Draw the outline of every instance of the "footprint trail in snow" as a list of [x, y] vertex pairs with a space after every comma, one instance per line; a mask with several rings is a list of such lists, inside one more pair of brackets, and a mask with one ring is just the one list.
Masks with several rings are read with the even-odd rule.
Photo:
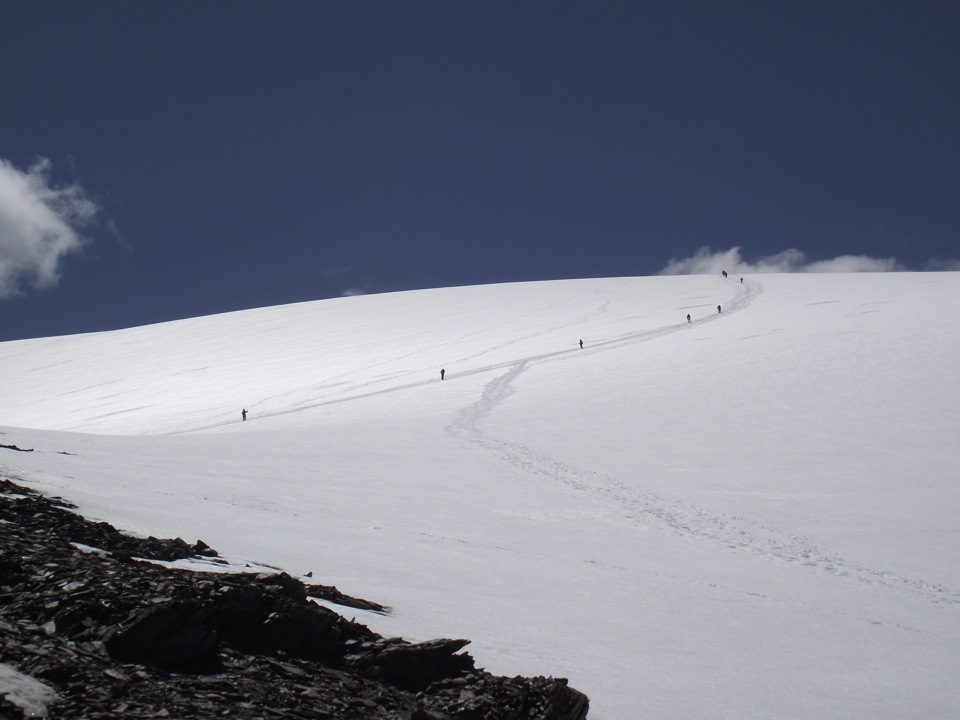
[[[806, 539], [744, 518], [723, 515], [626, 484], [614, 476], [589, 470], [549, 456], [525, 445], [496, 437], [480, 428], [481, 423], [513, 392], [517, 381], [531, 365], [570, 356], [569, 350], [521, 359], [506, 365], [507, 370], [486, 384], [478, 401], [463, 409], [457, 419], [446, 428], [448, 433], [489, 451], [508, 465], [571, 487], [586, 494], [603, 496], [613, 501], [624, 519], [642, 525], [656, 527], [688, 537], [720, 544], [730, 549], [803, 566], [824, 573], [915, 595], [934, 603], [960, 605], [960, 593], [949, 588], [899, 574], [865, 567], [847, 562], [837, 555], [818, 549]], [[723, 312], [698, 321], [714, 321], [746, 308], [763, 290], [759, 283], [752, 281], [743, 285], [743, 289]], [[684, 329], [685, 324], [646, 331], [603, 343], [605, 348], [648, 342]]]

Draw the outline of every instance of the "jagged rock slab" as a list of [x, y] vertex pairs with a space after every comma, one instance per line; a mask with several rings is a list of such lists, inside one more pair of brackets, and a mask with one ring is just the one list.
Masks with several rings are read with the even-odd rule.
[[347, 596], [332, 586], [306, 585], [284, 574], [214, 573], [172, 569], [139, 560], [217, 559], [217, 553], [200, 540], [192, 545], [181, 539], [131, 538], [106, 523], [89, 522], [74, 512], [63, 499], [46, 497], [0, 478], [0, 660], [10, 682], [0, 684], [0, 720], [42, 716], [48, 704], [50, 717], [67, 718], [285, 718], [401, 718], [411, 720], [584, 720], [589, 700], [560, 678], [498, 678], [476, 667], [463, 639], [440, 639], [418, 644], [383, 637], [309, 600], [310, 596], [384, 613], [390, 610], [376, 603]]

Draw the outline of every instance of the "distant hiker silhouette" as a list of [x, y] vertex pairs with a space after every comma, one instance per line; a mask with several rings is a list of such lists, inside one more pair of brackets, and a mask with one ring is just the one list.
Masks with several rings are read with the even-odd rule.
[[441, 380], [444, 380], [445, 374], [445, 369], [441, 369], [440, 374]]
[[583, 346], [584, 344], [582, 339], [580, 339], [579, 344], [581, 349], [583, 349]]
[[741, 276], [740, 281], [741, 285], [743, 283], [743, 279]]
[[722, 271], [722, 276], [725, 278], [727, 278], [728, 275], [726, 271]]
[[242, 420], [245, 421], [246, 421], [248, 412], [246, 411], [248, 410], [244, 409], [242, 411]]
[[717, 307], [718, 313], [721, 313], [721, 307], [719, 304]]
[[691, 315], [689, 314], [687, 314], [686, 317], [688, 323], [691, 323]]

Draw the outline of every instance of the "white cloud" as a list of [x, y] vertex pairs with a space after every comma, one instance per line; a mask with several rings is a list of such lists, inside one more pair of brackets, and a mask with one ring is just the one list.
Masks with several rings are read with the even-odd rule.
[[22, 171], [6, 160], [0, 159], [0, 299], [19, 294], [27, 288], [42, 288], [55, 284], [59, 278], [59, 265], [64, 256], [79, 249], [84, 241], [78, 230], [91, 222], [99, 212], [99, 208], [78, 184], [56, 187], [50, 183], [50, 161], [40, 157], [28, 170]]
[[346, 297], [359, 296], [368, 294], [367, 290], [356, 288], [349, 288], [341, 291], [341, 297]]
[[777, 254], [764, 257], [753, 263], [746, 262], [742, 259], [739, 246], [728, 250], [714, 252], [708, 247], [702, 247], [692, 257], [681, 259], [671, 259], [665, 268], [660, 271], [659, 275], [715, 274], [725, 270], [731, 274], [761, 273], [830, 272], [877, 272], [900, 271], [907, 269], [894, 258], [881, 259], [862, 256], [846, 255], [823, 261], [807, 262], [804, 252], [794, 249], [789, 249]]

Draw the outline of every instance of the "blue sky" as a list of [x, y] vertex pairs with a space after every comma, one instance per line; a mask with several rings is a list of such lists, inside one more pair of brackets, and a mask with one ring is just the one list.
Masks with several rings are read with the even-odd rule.
[[64, 1], [0, 2], [0, 232], [0, 340], [103, 330], [225, 311], [359, 293], [506, 281], [704, 271], [735, 256], [746, 267], [779, 257], [791, 271], [841, 256], [862, 257], [868, 269], [960, 268], [960, 4], [953, 2], [430, 2]]

